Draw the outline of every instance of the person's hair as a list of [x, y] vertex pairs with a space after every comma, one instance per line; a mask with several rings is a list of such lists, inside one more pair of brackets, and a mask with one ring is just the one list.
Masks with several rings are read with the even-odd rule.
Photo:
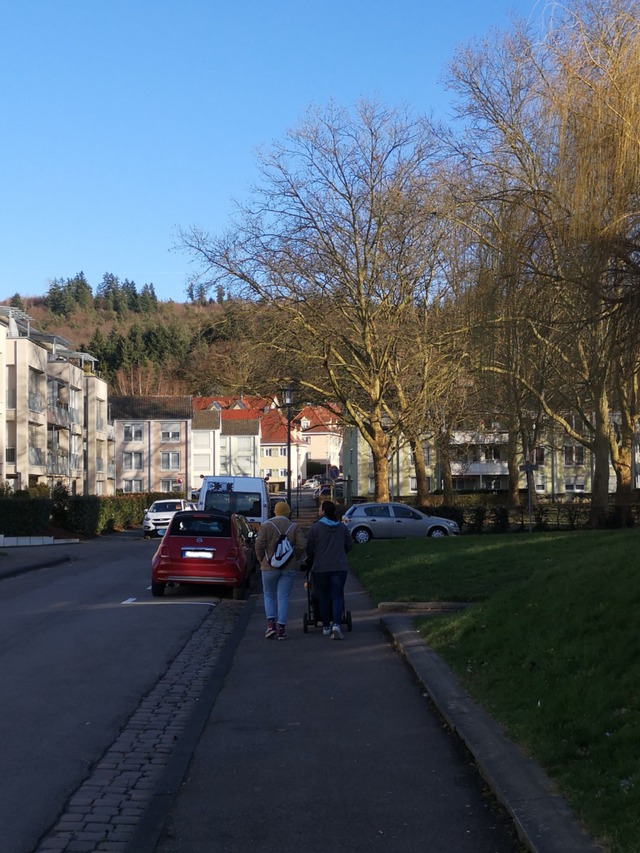
[[336, 506], [334, 502], [329, 500], [324, 500], [321, 505], [322, 510], [325, 516], [331, 520], [337, 521], [336, 510]]

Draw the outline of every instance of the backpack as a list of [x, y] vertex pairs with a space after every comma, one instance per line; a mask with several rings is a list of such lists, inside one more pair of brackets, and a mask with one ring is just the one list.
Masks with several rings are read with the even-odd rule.
[[[270, 565], [275, 568], [281, 568], [290, 560], [294, 553], [293, 547], [287, 536], [288, 532], [295, 524], [291, 523], [285, 532], [281, 533], [276, 543], [274, 551], [269, 560]], [[271, 522], [276, 529], [280, 529]]]

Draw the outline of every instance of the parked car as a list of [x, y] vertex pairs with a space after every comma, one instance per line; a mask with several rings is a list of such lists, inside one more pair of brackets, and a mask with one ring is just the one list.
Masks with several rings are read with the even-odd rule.
[[191, 502], [181, 499], [169, 499], [165, 500], [157, 500], [148, 508], [144, 510], [143, 524], [143, 538], [150, 538], [153, 536], [163, 536], [167, 528], [175, 513], [179, 511], [184, 511], [194, 508]]
[[379, 503], [364, 503], [351, 506], [345, 513], [342, 520], [356, 542], [363, 543], [371, 539], [416, 537], [420, 536], [441, 537], [460, 534], [459, 524], [452, 520], [436, 516], [430, 516], [404, 504], [392, 502], [381, 502]]
[[256, 568], [254, 541], [255, 534], [247, 520], [240, 514], [197, 510], [176, 512], [152, 559], [152, 579], [151, 588], [153, 596], [163, 596], [167, 585], [206, 584], [232, 589], [234, 598], [243, 599], [249, 583], [251, 574]]

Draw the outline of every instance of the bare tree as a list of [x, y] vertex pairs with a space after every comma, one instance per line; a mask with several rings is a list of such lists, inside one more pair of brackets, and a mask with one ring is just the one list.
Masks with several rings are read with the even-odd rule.
[[395, 408], [399, 377], [416, 363], [412, 343], [420, 337], [424, 328], [416, 323], [416, 304], [428, 308], [441, 284], [432, 275], [435, 216], [424, 200], [428, 198], [435, 154], [434, 139], [425, 120], [413, 120], [404, 112], [385, 109], [376, 104], [359, 103], [354, 115], [334, 106], [310, 112], [301, 126], [261, 158], [262, 182], [234, 230], [218, 240], [195, 228], [182, 233], [183, 245], [202, 261], [201, 281], [250, 294], [258, 303], [280, 312], [283, 318], [269, 343], [286, 365], [305, 364], [297, 382], [315, 398], [337, 400], [345, 420], [356, 426], [372, 451], [376, 500], [388, 500], [388, 457], [402, 423]]

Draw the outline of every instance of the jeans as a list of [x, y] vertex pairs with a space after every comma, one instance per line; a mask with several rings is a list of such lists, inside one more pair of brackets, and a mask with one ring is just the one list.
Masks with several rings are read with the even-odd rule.
[[294, 569], [261, 571], [265, 613], [267, 619], [274, 619], [279, 624], [285, 625], [287, 620], [289, 599], [294, 580], [298, 572]]
[[328, 572], [312, 572], [313, 589], [317, 596], [319, 602], [320, 614], [323, 626], [328, 626], [332, 623], [340, 626], [345, 606], [344, 591], [347, 575], [347, 571], [332, 571]]

